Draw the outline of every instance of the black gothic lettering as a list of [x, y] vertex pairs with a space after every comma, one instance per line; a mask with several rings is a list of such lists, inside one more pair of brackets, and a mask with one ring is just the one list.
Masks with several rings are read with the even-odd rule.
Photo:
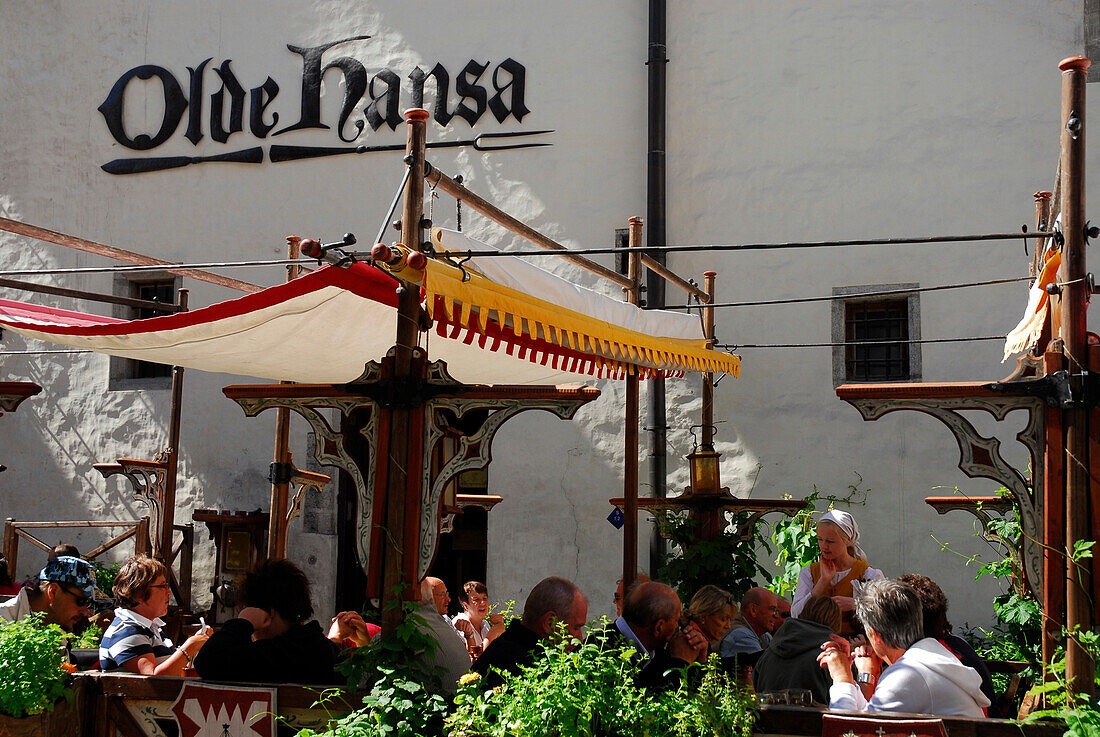
[[202, 62], [195, 68], [188, 67], [190, 78], [189, 91], [191, 100], [195, 102], [188, 111], [188, 126], [184, 135], [193, 145], [197, 145], [203, 137], [202, 128], [203, 80], [205, 69], [212, 58], [208, 58]]
[[424, 108], [424, 89], [427, 77], [435, 77], [436, 91], [432, 110], [435, 121], [442, 126], [448, 125], [454, 114], [447, 109], [449, 91], [450, 75], [441, 64], [437, 63], [427, 75], [418, 65], [410, 74], [409, 78], [412, 83], [412, 106]]
[[[135, 150], [149, 150], [164, 143], [176, 130], [188, 103], [177, 80], [167, 69], [153, 65], [143, 65], [128, 71], [115, 83], [105, 101], [97, 109], [103, 116], [110, 132], [115, 141], [128, 148]], [[131, 138], [126, 133], [123, 122], [123, 99], [125, 88], [133, 78], [147, 80], [156, 76], [162, 84], [165, 104], [161, 126], [156, 135], [151, 137], [143, 133]]]
[[272, 112], [271, 124], [266, 124], [263, 119], [263, 113], [279, 92], [279, 85], [269, 76], [263, 85], [251, 89], [250, 108], [250, 129], [253, 135], [258, 138], [265, 138], [278, 122], [279, 116], [278, 112]]
[[[246, 92], [230, 68], [231, 60], [226, 59], [215, 71], [222, 81], [222, 87], [211, 96], [210, 121], [210, 135], [216, 142], [225, 143], [230, 135], [243, 130], [243, 114]], [[226, 91], [231, 98], [228, 128], [223, 127], [224, 117], [224, 104]]]
[[[403, 119], [399, 111], [400, 79], [392, 70], [385, 68], [371, 79], [369, 93], [371, 100], [366, 109], [366, 117], [373, 130], [377, 130], [382, 124], [387, 123], [393, 131], [400, 125]], [[386, 91], [381, 95], [376, 95], [375, 84], [378, 80], [386, 85]], [[385, 115], [378, 113], [384, 100]]]
[[[499, 64], [494, 71], [492, 77], [492, 83], [496, 93], [488, 101], [488, 106], [498, 122], [503, 123], [510, 113], [517, 121], [522, 122], [523, 117], [531, 111], [524, 105], [525, 87], [525, 67], [510, 57]], [[499, 80], [501, 70], [509, 74], [507, 83], [502, 86]], [[504, 102], [504, 94], [510, 91], [508, 104]]]
[[[486, 106], [486, 91], [476, 83], [488, 67], [488, 64], [479, 64], [472, 59], [456, 77], [456, 92], [460, 97], [460, 102], [456, 107], [453, 114], [466, 120], [469, 125], [473, 126], [484, 113]], [[472, 109], [466, 105], [465, 100], [472, 100], [476, 106]]]
[[362, 97], [367, 87], [367, 73], [363, 65], [358, 61], [349, 57], [341, 57], [326, 65], [322, 71], [322, 78], [329, 69], [336, 68], [343, 72], [345, 79], [345, 90], [340, 112], [337, 131], [340, 139], [345, 142], [353, 142], [365, 128], [362, 119], [354, 122], [356, 130], [355, 134], [349, 138], [344, 136], [344, 127], [353, 110]]
[[295, 124], [275, 132], [274, 136], [296, 130], [310, 128], [329, 129], [321, 121], [320, 90], [323, 73], [321, 66], [322, 57], [325, 51], [337, 45], [356, 40], [366, 40], [371, 36], [357, 36], [315, 47], [299, 47], [288, 44], [287, 49], [302, 56], [302, 87], [300, 120]]

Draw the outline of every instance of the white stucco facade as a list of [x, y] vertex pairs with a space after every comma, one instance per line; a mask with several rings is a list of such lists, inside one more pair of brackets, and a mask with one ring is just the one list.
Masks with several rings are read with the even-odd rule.
[[[401, 153], [371, 153], [262, 164], [209, 163], [131, 175], [109, 175], [100, 165], [126, 157], [211, 156], [259, 145], [338, 146], [403, 144], [404, 130], [369, 126], [349, 144], [336, 135], [344, 84], [337, 70], [325, 75], [320, 117], [330, 127], [259, 136], [250, 128], [246, 96], [242, 130], [219, 144], [210, 133], [210, 111], [225, 59], [247, 93], [270, 77], [280, 88], [261, 116], [278, 131], [299, 120], [303, 56], [288, 51], [366, 35], [325, 52], [323, 64], [345, 56], [361, 62], [369, 78], [388, 67], [402, 80], [400, 110], [411, 106], [410, 72], [440, 63], [450, 72], [450, 110], [460, 102], [454, 84], [469, 60], [489, 65], [477, 83], [492, 97], [494, 69], [509, 58], [524, 66], [526, 115], [429, 124], [429, 140], [469, 139], [480, 133], [551, 130], [537, 139], [553, 146], [489, 154], [466, 148], [433, 150], [430, 161], [538, 230], [572, 247], [610, 246], [615, 232], [646, 209], [646, 7], [636, 2], [323, 3], [89, 2], [63, 6], [15, 0], [0, 5], [0, 25], [13, 29], [0, 65], [0, 215], [170, 260], [192, 262], [280, 258], [290, 233], [335, 240], [349, 230], [364, 244], [374, 237], [401, 176]], [[1081, 0], [1037, 3], [747, 2], [689, 0], [668, 9], [667, 241], [717, 244], [1014, 231], [1033, 220], [1032, 192], [1053, 186], [1059, 148], [1059, 59], [1084, 52]], [[953, 622], [989, 623], [994, 589], [930, 536], [966, 554], [984, 551], [964, 513], [940, 517], [922, 501], [938, 485], [991, 493], [992, 484], [968, 480], [955, 468], [957, 448], [946, 428], [919, 414], [897, 414], [869, 424], [834, 395], [832, 350], [744, 348], [741, 378], [721, 381], [715, 399], [724, 483], [736, 493], [773, 496], [842, 491], [861, 477], [868, 505], [857, 510], [872, 563], [890, 575], [916, 571], [935, 577], [949, 597]], [[606, 521], [609, 497], [621, 495], [622, 386], [601, 381], [602, 397], [567, 424], [544, 413], [527, 413], [505, 425], [494, 446], [489, 490], [506, 498], [489, 516], [489, 582], [494, 599], [521, 599], [546, 574], [570, 576], [586, 591], [592, 615], [607, 613], [621, 565], [621, 534]], [[106, 355], [11, 355], [52, 348], [7, 333], [0, 344], [0, 380], [38, 382], [43, 392], [0, 420], [0, 516], [22, 519], [130, 518], [142, 513], [120, 480], [103, 481], [90, 465], [120, 457], [150, 457], [167, 443], [168, 388], [112, 388]], [[1028, 257], [1013, 243], [675, 254], [669, 264], [685, 277], [716, 269], [721, 302], [826, 295], [836, 288], [899, 283], [925, 286], [1027, 275]], [[187, 371], [177, 518], [186, 522], [192, 508], [266, 509], [274, 414], [248, 419], [219, 390], [251, 379]], [[198, 145], [185, 138], [189, 111], [164, 143], [148, 151], [132, 151], [115, 141], [98, 109], [126, 70], [152, 64], [171, 72], [193, 109], [188, 71], [206, 60]], [[921, 294], [919, 328], [924, 338], [998, 335], [1014, 327], [1026, 302], [1026, 284]], [[720, 310], [718, 339], [731, 344], [824, 343], [832, 340], [832, 307], [821, 303]], [[920, 371], [925, 381], [1001, 379], [1000, 343], [923, 345]], [[687, 427], [699, 421], [698, 378], [668, 381], [669, 490], [686, 485]], [[0, 232], [0, 270], [107, 265], [108, 260]], [[297, 520], [291, 534], [292, 554], [313, 577], [324, 613], [336, 554], [333, 536], [303, 532]], [[156, 134], [164, 117], [162, 85], [155, 79], [128, 85], [124, 98], [126, 132]], [[112, 274], [41, 276], [42, 280], [78, 289], [112, 291]], [[0, 296], [110, 315], [110, 307], [0, 289]], [[481, 239], [506, 244], [516, 240], [464, 208], [463, 228]], [[227, 290], [186, 279], [192, 308], [237, 296]], [[204, 599], [213, 547], [199, 529], [195, 592]], [[268, 286], [284, 279], [277, 267], [225, 273]], [[455, 203], [442, 196], [435, 202], [435, 224], [454, 227]], [[998, 432], [1010, 461], [1027, 464], [1022, 448], [1009, 442], [1019, 422]], [[305, 423], [295, 422], [292, 445], [299, 467], [306, 465]], [[23, 545], [18, 575], [27, 575], [43, 558]], [[361, 100], [344, 129], [349, 139], [365, 111]], [[547, 259], [554, 269], [595, 285], [591, 278]], [[77, 533], [82, 550], [103, 542]]]

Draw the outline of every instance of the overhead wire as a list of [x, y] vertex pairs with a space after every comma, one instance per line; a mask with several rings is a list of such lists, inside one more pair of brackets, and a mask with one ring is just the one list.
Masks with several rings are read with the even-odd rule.
[[884, 340], [872, 341], [856, 340], [845, 342], [799, 343], [747, 344], [717, 344], [715, 347], [725, 351], [736, 351], [742, 349], [781, 348], [851, 347], [883, 345], [905, 345], [992, 341], [1004, 341], [1006, 337], [1002, 336], [982, 336], [932, 339], [897, 340]]
[[1031, 281], [1033, 276], [1011, 278], [923, 287], [901, 288], [885, 290], [847, 293], [848, 294], [766, 300], [720, 303], [702, 305], [694, 302], [683, 305], [669, 305], [662, 309], [696, 309], [700, 307], [745, 307], [805, 303], [827, 301], [841, 301], [855, 298], [906, 295], [916, 293], [958, 289], [982, 286]]

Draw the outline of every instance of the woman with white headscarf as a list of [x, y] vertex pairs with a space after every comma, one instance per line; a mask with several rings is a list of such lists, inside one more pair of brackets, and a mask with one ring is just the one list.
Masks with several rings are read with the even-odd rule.
[[840, 510], [830, 510], [821, 517], [817, 524], [817, 538], [820, 551], [819, 561], [801, 569], [792, 604], [792, 615], [798, 617], [806, 601], [812, 596], [827, 596], [832, 598], [840, 608], [843, 615], [841, 635], [850, 637], [858, 633], [858, 627], [854, 619], [854, 594], [860, 582], [867, 582], [885, 578], [883, 572], [868, 565], [865, 553], [859, 545], [859, 528], [853, 516]]

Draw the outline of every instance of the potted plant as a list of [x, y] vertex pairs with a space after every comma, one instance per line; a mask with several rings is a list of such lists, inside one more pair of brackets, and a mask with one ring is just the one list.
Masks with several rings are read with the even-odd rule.
[[30, 735], [57, 736], [78, 734], [79, 728], [73, 691], [69, 686], [72, 666], [65, 662], [64, 633], [57, 625], [43, 625], [40, 615], [31, 615], [20, 621], [0, 624], [0, 700], [0, 737]]

